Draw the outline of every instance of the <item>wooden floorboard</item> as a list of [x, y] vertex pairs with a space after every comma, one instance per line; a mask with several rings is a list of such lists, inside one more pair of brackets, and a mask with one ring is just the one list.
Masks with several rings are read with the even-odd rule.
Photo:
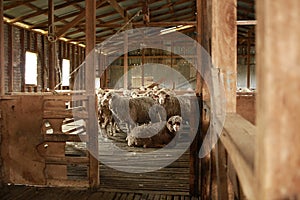
[[155, 193], [155, 191], [150, 192], [148, 191], [137, 191], [139, 192], [131, 191], [124, 192], [116, 191], [108, 191], [94, 190], [79, 188], [68, 188], [46, 187], [20, 186], [19, 185], [8, 185], [3, 188], [0, 188], [1, 192], [0, 200], [63, 200], [100, 200], [160, 200], [187, 200], [192, 199], [187, 195], [181, 195], [163, 194]]
[[[182, 195], [183, 194], [189, 194], [189, 174], [190, 170], [189, 159], [190, 150], [182, 150], [186, 144], [185, 142], [179, 144], [175, 151], [186, 152], [175, 161], [169, 165], [161, 169], [145, 173], [132, 173], [124, 172], [113, 169], [106, 165], [100, 162], [99, 164], [100, 176], [100, 188], [107, 191], [111, 190], [116, 191], [116, 190], [129, 191], [149, 191], [169, 193]], [[122, 155], [118, 155], [108, 144], [112, 142], [118, 147], [129, 152], [146, 153], [151, 151], [156, 153], [157, 149], [151, 148], [128, 147], [126, 142], [124, 133], [118, 133], [114, 136], [107, 136], [108, 138], [99, 137], [99, 150], [101, 154], [108, 157], [111, 164], [116, 164], [121, 168], [129, 168], [125, 165], [119, 161], [123, 159]], [[88, 170], [87, 166], [81, 165], [67, 165], [68, 180], [88, 180]], [[86, 156], [86, 144], [82, 142], [78, 143], [75, 142], [66, 144], [66, 155], [74, 157]], [[158, 153], [152, 160], [147, 162], [154, 163], [158, 165], [162, 162], [164, 162], [164, 158]], [[135, 166], [131, 166], [130, 170], [136, 167], [145, 166], [145, 161], [140, 163], [135, 163]], [[188, 129], [186, 129], [181, 133], [184, 140], [185, 141], [184, 137], [188, 135]], [[174, 149], [170, 149], [170, 156]], [[120, 195], [119, 199], [123, 199]]]

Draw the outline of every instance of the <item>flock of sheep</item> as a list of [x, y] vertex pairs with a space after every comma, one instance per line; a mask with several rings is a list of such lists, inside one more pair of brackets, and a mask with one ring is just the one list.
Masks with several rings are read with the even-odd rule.
[[[155, 87], [153, 88], [141, 89], [132, 91], [110, 90], [103, 90], [101, 89], [97, 91], [98, 103], [98, 118], [101, 129], [105, 131], [107, 135], [113, 135], [117, 132], [123, 132], [126, 136], [128, 146], [132, 146], [148, 148], [153, 147], [162, 147], [170, 143], [177, 133], [182, 127], [183, 123], [188, 123], [191, 109], [191, 105], [189, 96], [177, 96], [173, 91], [166, 89], [159, 89]], [[125, 128], [120, 124], [125, 124]]]

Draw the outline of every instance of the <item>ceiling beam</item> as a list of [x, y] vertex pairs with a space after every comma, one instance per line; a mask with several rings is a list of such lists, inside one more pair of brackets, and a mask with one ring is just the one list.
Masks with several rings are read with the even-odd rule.
[[[15, 18], [11, 20], [10, 19], [11, 23], [13, 23], [23, 21], [23, 20], [35, 17], [41, 15], [47, 15], [48, 13], [48, 7], [47, 9], [43, 9], [33, 13], [26, 15], [24, 15], [20, 17]], [[73, 0], [71, 1], [70, 1], [66, 3], [61, 4], [54, 7], [54, 10], [56, 10], [67, 7], [76, 3], [81, 2], [78, 0]], [[30, 28], [34, 28], [38, 26], [39, 25], [35, 25]], [[49, 22], [45, 22], [46, 25]]]
[[125, 18], [127, 15], [126, 10], [125, 10], [120, 6], [116, 0], [107, 0], [107, 2], [121, 15], [125, 20]]
[[[57, 32], [57, 37], [61, 37], [62, 36], [71, 28], [75, 26], [81, 21], [85, 19], [85, 10], [84, 10], [80, 12], [79, 15], [65, 26]], [[107, 1], [105, 0], [101, 0], [96, 3], [96, 9], [102, 5]]]
[[6, 10], [14, 8], [18, 6], [25, 5], [23, 4], [29, 3], [34, 1], [36, 0], [25, 0], [21, 1], [11, 1], [12, 3], [8, 5], [4, 6], [4, 10]]
[[[168, 22], [149, 22], [147, 25], [155, 27], [163, 27], [170, 26], [187, 25], [191, 25], [195, 26], [196, 24], [196, 22], [194, 21], [177, 21], [173, 22], [172, 21]], [[107, 27], [116, 28], [121, 27], [125, 24], [121, 23], [106, 23], [102, 24], [98, 24], [97, 27]], [[140, 22], [136, 22], [138, 23], [133, 23], [131, 24], [135, 27], [141, 27], [145, 26], [145, 24]]]

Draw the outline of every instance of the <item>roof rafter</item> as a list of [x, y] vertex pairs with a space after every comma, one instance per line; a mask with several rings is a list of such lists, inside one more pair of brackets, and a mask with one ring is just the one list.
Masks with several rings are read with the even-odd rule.
[[[48, 13], [48, 8], [46, 9], [42, 9], [36, 12], [30, 14], [15, 18], [11, 20], [12, 23], [22, 21], [22, 20], [34, 17], [41, 15], [47, 15]], [[54, 7], [54, 10], [57, 10], [74, 4], [80, 2], [77, 0], [74, 0], [70, 1], [66, 3], [61, 4]], [[36, 26], [32, 26], [33, 29]], [[47, 24], [47, 22], [44, 23]]]
[[120, 15], [125, 19], [127, 15], [126, 9], [125, 11], [121, 6], [120, 6], [116, 0], [107, 0], [107, 1]]
[[18, 6], [25, 5], [23, 4], [29, 3], [34, 1], [36, 0], [25, 0], [21, 1], [12, 1], [12, 3], [8, 5], [4, 6], [4, 10], [6, 10], [14, 8]]
[[[71, 28], [75, 26], [81, 21], [84, 19], [85, 14], [85, 10], [82, 10], [77, 17], [70, 22], [65, 26], [58, 31], [56, 35], [58, 37], [64, 36], [62, 35], [66, 33], [66, 31], [67, 31]], [[96, 3], [96, 9], [102, 5], [107, 1], [105, 0], [101, 0]]]

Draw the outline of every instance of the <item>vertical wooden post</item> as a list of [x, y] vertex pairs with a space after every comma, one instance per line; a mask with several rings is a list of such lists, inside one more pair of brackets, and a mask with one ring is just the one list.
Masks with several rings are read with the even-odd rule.
[[228, 200], [229, 196], [228, 197], [228, 192], [227, 173], [227, 164], [225, 147], [223, 145], [220, 140], [219, 140], [217, 144], [216, 145], [216, 167], [217, 179], [217, 183], [218, 189], [217, 187], [218, 193], [218, 200]]
[[236, 91], [237, 69], [237, 58], [236, 51], [237, 37], [236, 14], [237, 0], [228, 0], [224, 1], [216, 0], [212, 0], [212, 59], [214, 67], [220, 68], [220, 70], [223, 74], [224, 78], [225, 96], [226, 94], [227, 109], [226, 107], [227, 112], [236, 112]]
[[[211, 198], [211, 190], [210, 185], [212, 173], [211, 163], [214, 155], [210, 154], [212, 155], [208, 155], [200, 160], [200, 186], [199, 184], [200, 196], [198, 196], [202, 199], [207, 199]], [[209, 22], [209, 18], [207, 17], [211, 15], [211, 10], [208, 9], [208, 4], [209, 4], [211, 0], [201, 0], [201, 7], [199, 4], [197, 11], [201, 13], [201, 23], [199, 24], [201, 27], [201, 33], [198, 37], [201, 42], [201, 46], [209, 53], [210, 48], [209, 44], [209, 40], [211, 37], [211, 25]], [[206, 132], [201, 131], [201, 137], [200, 141], [204, 142], [203, 141], [207, 134]], [[201, 90], [200, 88], [201, 93], [203, 93], [204, 87], [204, 82], [201, 76]], [[202, 65], [201, 67], [201, 71], [203, 72], [208, 69], [202, 69]], [[202, 121], [205, 117], [201, 115], [201, 119]], [[201, 57], [197, 56], [197, 60]], [[203, 130], [202, 126], [200, 130]], [[200, 64], [202, 63], [201, 61]]]
[[86, 22], [86, 74], [85, 80], [86, 84], [86, 92], [88, 99], [88, 113], [87, 132], [89, 139], [88, 145], [90, 153], [89, 154], [90, 163], [89, 164], [89, 183], [91, 188], [97, 188], [99, 185], [99, 163], [98, 158], [99, 160], [98, 151], [98, 131], [97, 126], [95, 104], [96, 106], [95, 99], [95, 71], [96, 73], [95, 66], [95, 53], [94, 51], [96, 39], [95, 32], [96, 34], [96, 0], [85, 0], [86, 6], [85, 10]]
[[250, 66], [251, 62], [250, 64], [251, 60], [250, 62], [251, 57], [250, 55], [251, 45], [250, 34], [251, 36], [250, 32], [248, 32], [247, 47], [247, 88], [250, 88], [251, 82], [250, 77], [251, 79], [250, 75], [251, 71]]
[[[202, 32], [203, 34], [202, 27], [202, 19], [203, 21], [202, 14], [202, 0], [197, 0], [196, 3], [197, 14], [196, 16], [197, 26], [196, 24], [197, 34], [196, 39], [199, 44], [202, 45]], [[199, 71], [201, 71], [202, 66], [201, 65], [201, 56], [202, 56], [201, 52], [201, 48], [199, 47], [197, 47], [197, 69], [198, 69], [196, 73], [196, 94], [198, 94], [202, 93], [202, 79], [201, 75]]]
[[257, 107], [257, 129], [256, 166], [257, 192], [257, 199], [263, 200], [268, 199], [300, 199], [300, 147], [299, 120], [300, 106], [299, 102], [300, 90], [300, 28], [299, 24], [300, 18], [300, 0], [279, 0], [275, 2], [271, 0], [257, 1], [257, 26], [256, 30], [257, 40], [256, 50], [257, 56], [257, 80], [258, 84]]
[[[55, 69], [56, 61], [55, 42], [53, 42], [49, 41], [48, 44], [49, 50], [48, 48], [49, 54], [48, 62], [49, 74], [49, 83], [48, 85], [50, 90], [54, 90], [55, 86]], [[53, 27], [54, 23], [54, 5], [53, 0], [48, 0], [48, 22], [49, 30], [47, 31], [50, 31], [50, 27]]]
[[[194, 110], [198, 108], [199, 108], [200, 111], [199, 116], [195, 116], [195, 113], [190, 116], [190, 131], [191, 133], [195, 133], [196, 131], [196, 135], [190, 147], [190, 167], [189, 188], [189, 192], [191, 196], [195, 197], [199, 197], [199, 157], [200, 143], [200, 139], [201, 135], [200, 128], [197, 128], [202, 126], [202, 120], [196, 121], [197, 117], [199, 119], [202, 113], [202, 96], [198, 96], [194, 98], [196, 99], [191, 99], [191, 109]], [[196, 103], [197, 103], [199, 107], [197, 107]]]
[[20, 48], [21, 52], [20, 61], [21, 80], [21, 92], [25, 92], [26, 88], [25, 83], [25, 52], [26, 54], [25, 47], [25, 30], [21, 29], [20, 30]]
[[46, 61], [45, 40], [45, 36], [41, 35], [41, 87], [42, 91], [45, 91], [46, 81], [45, 73], [46, 65]]
[[124, 89], [128, 89], [128, 37], [127, 33], [124, 33]]
[[75, 73], [73, 72], [76, 67], [76, 60], [75, 62], [76, 57], [75, 54], [76, 56], [76, 51], [74, 43], [73, 45], [72, 43], [70, 49], [72, 49], [72, 52], [70, 60], [70, 72], [72, 73], [70, 79], [70, 90], [73, 90], [74, 86], [73, 88], [74, 84], [74, 79]]
[[4, 48], [4, 24], [3, 17], [4, 13], [3, 6], [3, 0], [0, 0], [0, 95], [4, 95], [5, 93], [5, 65]]
[[145, 82], [144, 77], [145, 79], [144, 75], [145, 77], [145, 70], [144, 66], [145, 62], [145, 48], [144, 48], [140, 51], [142, 51], [142, 61], [141, 65], [142, 63], [141, 68], [141, 74], [142, 72], [141, 77], [142, 84], [140, 85], [145, 86]]
[[13, 65], [14, 61], [14, 31], [13, 26], [9, 25], [8, 28], [8, 81], [8, 92], [13, 92], [13, 85], [14, 69]]

